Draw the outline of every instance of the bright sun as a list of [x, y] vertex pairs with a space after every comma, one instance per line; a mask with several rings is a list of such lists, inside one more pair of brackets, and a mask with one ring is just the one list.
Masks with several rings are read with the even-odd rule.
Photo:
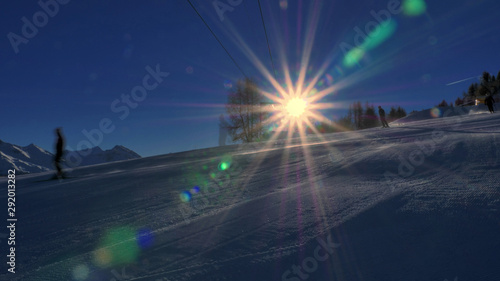
[[307, 104], [303, 99], [298, 98], [294, 98], [289, 101], [288, 102], [286, 106], [286, 110], [288, 113], [290, 115], [297, 118], [299, 117], [305, 112]]
[[[287, 132], [288, 138], [293, 138], [295, 133], [299, 133], [301, 138], [305, 138], [307, 134], [312, 133], [321, 134], [317, 129], [318, 123], [331, 125], [333, 123], [319, 111], [334, 108], [334, 103], [324, 103], [318, 102], [324, 97], [335, 92], [338, 87], [334, 84], [326, 87], [318, 82], [320, 75], [305, 83], [304, 81], [305, 75], [305, 70], [301, 70], [298, 80], [294, 86], [289, 72], [286, 72], [286, 84], [283, 86], [276, 82], [272, 76], [268, 79], [273, 82], [274, 90], [270, 92], [260, 89], [260, 93], [271, 102], [262, 102], [258, 109], [261, 112], [267, 112], [268, 116], [261, 120], [261, 125], [266, 127], [269, 132], [274, 132], [271, 139], [281, 138], [283, 132]], [[316, 84], [324, 88], [318, 91], [315, 87]]]

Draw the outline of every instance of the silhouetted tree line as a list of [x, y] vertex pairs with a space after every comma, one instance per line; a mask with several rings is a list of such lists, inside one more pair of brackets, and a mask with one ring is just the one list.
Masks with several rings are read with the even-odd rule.
[[450, 102], [449, 104], [446, 102], [447, 101], [443, 99], [437, 106], [438, 107], [449, 107], [447, 106], [453, 107], [453, 102]]
[[490, 95], [494, 96], [500, 92], [500, 70], [496, 77], [485, 71], [482, 75], [480, 83], [472, 83], [468, 88], [467, 92], [463, 91], [462, 98], [459, 97], [455, 102], [455, 106], [468, 105], [474, 105], [476, 97]]
[[389, 122], [402, 118], [407, 116], [406, 110], [398, 106], [397, 108], [393, 107], [391, 107], [390, 111], [388, 116]]
[[[344, 131], [348, 131], [365, 129], [382, 126], [373, 104], [366, 103], [364, 108], [359, 100], [350, 105], [347, 114], [335, 122], [329, 123], [324, 122], [315, 124], [316, 130], [321, 133], [330, 133]], [[406, 110], [399, 106], [396, 107], [392, 106], [386, 118], [388, 122], [390, 122], [407, 116]]]
[[[226, 106], [226, 110], [228, 121], [222, 114], [219, 118], [219, 145], [225, 145], [226, 136], [229, 135], [234, 143], [240, 141], [246, 143], [269, 139], [269, 133], [265, 129], [268, 124], [269, 113], [264, 110], [265, 103], [254, 80], [248, 79], [238, 80], [235, 86], [229, 91]], [[380, 120], [378, 114], [373, 104], [366, 103], [364, 108], [360, 101], [350, 104], [347, 115], [334, 122], [327, 121], [315, 123], [313, 128], [306, 128], [309, 133], [313, 131], [321, 133], [329, 133], [342, 131], [359, 130], [381, 126]], [[407, 116], [407, 112], [399, 106], [391, 108], [386, 118], [388, 122]]]

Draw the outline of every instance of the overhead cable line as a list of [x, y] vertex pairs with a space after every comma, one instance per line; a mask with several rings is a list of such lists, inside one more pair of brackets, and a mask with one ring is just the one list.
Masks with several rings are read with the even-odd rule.
[[237, 63], [233, 57], [232, 57], [228, 51], [221, 42], [212, 30], [204, 19], [191, 2], [192, 1], [188, 0], [187, 1], [200, 18], [211, 33], [228, 55], [236, 66], [244, 76], [248, 79], [248, 77], [245, 73]]
[[270, 46], [267, 33], [266, 27], [263, 16], [260, 0], [258, 0], [258, 3], [261, 16], [263, 26], [267, 43], [269, 53], [275, 78], [277, 81], [277, 75], [276, 70], [274, 64], [273, 58], [271, 52]]

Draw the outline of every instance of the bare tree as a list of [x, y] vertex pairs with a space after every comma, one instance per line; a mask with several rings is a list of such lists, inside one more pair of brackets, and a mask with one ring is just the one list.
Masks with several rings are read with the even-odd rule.
[[259, 91], [255, 82], [250, 79], [237, 81], [235, 88], [228, 94], [228, 101], [226, 105], [226, 111], [229, 116], [229, 133], [234, 141], [252, 142], [260, 139], [263, 134], [263, 127], [261, 121], [261, 105], [263, 101], [263, 98]]

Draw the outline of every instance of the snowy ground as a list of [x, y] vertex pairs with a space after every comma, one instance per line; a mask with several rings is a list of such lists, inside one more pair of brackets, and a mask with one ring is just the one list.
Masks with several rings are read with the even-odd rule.
[[[285, 145], [252, 144], [200, 150], [80, 168], [71, 172], [72, 177], [63, 181], [42, 181], [52, 176], [48, 173], [16, 177], [16, 274], [7, 273], [7, 266], [0, 276], [0, 280], [171, 280], [299, 280], [430, 281], [500, 280], [500, 198], [499, 194], [500, 142], [500, 114], [473, 114], [395, 124], [389, 129], [376, 128], [362, 131], [327, 135], [323, 137], [309, 136], [305, 145], [298, 138]], [[192, 191], [190, 202], [181, 202], [181, 191]], [[7, 253], [6, 232], [0, 237], [2, 253]], [[6, 191], [0, 199], [6, 203]], [[198, 194], [192, 189], [199, 186]]]

